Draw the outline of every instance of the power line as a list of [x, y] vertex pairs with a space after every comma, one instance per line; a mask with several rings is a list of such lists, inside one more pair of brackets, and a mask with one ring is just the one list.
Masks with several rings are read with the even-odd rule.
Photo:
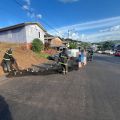
[[59, 33], [59, 31], [58, 31], [53, 27], [46, 22], [45, 20], [40, 20], [42, 21], [50, 28], [54, 30], [55, 32]]
[[15, 3], [26, 11], [30, 13], [30, 14], [34, 13], [29, 9], [24, 9], [23, 7], [24, 5], [17, 0], [12, 0], [16, 2]]
[[[54, 27], [49, 24], [44, 20], [42, 19], [43, 20], [39, 20], [48, 26], [49, 28], [53, 29], [56, 33], [60, 34], [59, 31], [57, 31]], [[17, 0], [14, 0], [16, 4], [20, 6], [22, 9], [24, 5]], [[34, 13], [36, 18], [37, 18], [37, 14], [32, 11], [29, 9], [23, 9], [26, 11], [30, 13], [31, 14], [33, 14]], [[62, 36], [63, 36], [63, 35], [62, 34]]]

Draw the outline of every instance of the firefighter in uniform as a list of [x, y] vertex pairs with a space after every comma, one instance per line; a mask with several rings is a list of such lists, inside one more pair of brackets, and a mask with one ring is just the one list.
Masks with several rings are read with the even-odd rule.
[[3, 67], [4, 71], [11, 72], [11, 68], [10, 64], [12, 57], [13, 59], [12, 53], [12, 49], [11, 48], [7, 50], [4, 55], [3, 60]]
[[60, 60], [59, 58], [59, 64], [61, 64], [62, 68], [62, 70], [63, 74], [67, 74], [68, 70], [68, 63], [67, 65], [68, 61], [68, 54], [66, 52], [66, 48], [62, 48], [64, 49], [62, 51], [59, 55]]
[[92, 61], [93, 59], [93, 50], [92, 49], [88, 51], [88, 61]]

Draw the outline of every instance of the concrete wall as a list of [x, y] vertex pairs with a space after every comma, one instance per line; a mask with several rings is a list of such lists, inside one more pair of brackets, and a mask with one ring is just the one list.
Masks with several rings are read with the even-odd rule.
[[0, 32], [0, 42], [4, 42], [15, 43], [25, 43], [26, 41], [26, 34], [25, 27], [20, 27], [22, 28], [19, 28], [7, 31]]
[[[27, 43], [30, 43], [34, 40], [32, 39], [39, 38], [44, 44], [44, 37], [45, 33], [39, 26], [35, 25], [28, 25], [25, 27], [26, 31], [26, 37]], [[40, 34], [40, 35], [39, 36], [39, 34]]]

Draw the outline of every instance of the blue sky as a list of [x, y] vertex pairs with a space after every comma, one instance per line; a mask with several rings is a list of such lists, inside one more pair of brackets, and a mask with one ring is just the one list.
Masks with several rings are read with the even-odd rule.
[[41, 23], [47, 30], [50, 33], [54, 35], [58, 35], [62, 37], [68, 37], [68, 29], [69, 31], [70, 38], [73, 38], [79, 40], [85, 41], [89, 41], [93, 42], [93, 41], [114, 40], [120, 40], [120, 0], [0, 0], [0, 27], [3, 27], [13, 25], [19, 23], [32, 21], [33, 22], [37, 21]]

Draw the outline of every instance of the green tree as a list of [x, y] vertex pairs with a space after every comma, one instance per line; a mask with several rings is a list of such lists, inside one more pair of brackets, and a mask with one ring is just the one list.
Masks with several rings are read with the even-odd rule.
[[89, 48], [91, 45], [91, 43], [85, 42], [81, 42], [81, 43], [80, 47], [83, 48]]
[[69, 48], [72, 49], [76, 49], [77, 47], [77, 43], [75, 42], [70, 42], [69, 44]]
[[39, 39], [37, 38], [33, 40], [32, 45], [32, 50], [35, 52], [41, 52], [39, 51], [43, 50], [44, 46], [42, 41]]
[[103, 46], [101, 45], [99, 45], [98, 48], [98, 50], [103, 50]]
[[104, 42], [102, 46], [104, 50], [111, 50], [114, 44], [112, 41], [107, 41], [105, 42]]

